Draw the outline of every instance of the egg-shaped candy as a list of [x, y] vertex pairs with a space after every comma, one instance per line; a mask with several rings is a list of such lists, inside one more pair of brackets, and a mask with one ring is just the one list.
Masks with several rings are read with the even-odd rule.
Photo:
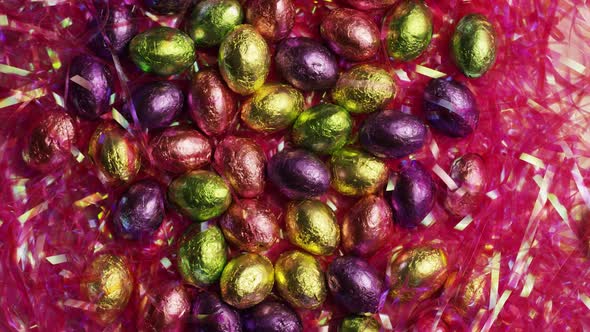
[[228, 136], [217, 144], [215, 155], [215, 159], [216, 167], [230, 184], [239, 196], [247, 198], [252, 198], [258, 196], [263, 193], [265, 186], [265, 170], [266, 158], [260, 146], [253, 139]]
[[138, 326], [140, 331], [151, 332], [155, 332], [159, 331], [166, 332], [179, 332], [183, 331], [190, 314], [191, 306], [189, 295], [184, 286], [176, 282], [169, 282], [156, 289], [153, 293], [146, 295], [147, 302], [145, 305], [145, 309], [139, 319]]
[[197, 47], [209, 47], [219, 45], [231, 30], [242, 23], [244, 15], [240, 3], [235, 0], [205, 0], [200, 2], [195, 6], [187, 24], [187, 32], [194, 41]]
[[302, 324], [297, 313], [286, 304], [270, 299], [272, 300], [267, 300], [243, 312], [242, 319], [243, 328], [244, 332], [302, 332], [303, 330]]
[[467, 314], [471, 314], [486, 306], [489, 302], [490, 286], [490, 276], [482, 272], [478, 274], [474, 271], [468, 275], [463, 284], [459, 287], [459, 291], [455, 300], [457, 306], [461, 313]]
[[130, 56], [133, 62], [144, 72], [165, 76], [179, 74], [192, 65], [195, 59], [195, 52], [194, 43], [190, 37], [178, 29], [163, 26], [155, 27], [135, 36], [131, 41], [129, 47]]
[[276, 288], [280, 296], [296, 308], [309, 309], [315, 309], [321, 306], [325, 300], [327, 295], [324, 274], [318, 261], [311, 255], [298, 251], [290, 251], [282, 254], [275, 263], [275, 278]]
[[192, 119], [203, 132], [209, 136], [214, 136], [222, 134], [227, 130], [234, 120], [237, 109], [237, 101], [234, 93], [229, 89], [216, 69], [205, 69], [199, 71], [193, 76], [190, 87], [190, 93], [188, 98], [189, 108], [189, 113]]
[[323, 45], [317, 41], [306, 37], [293, 37], [284, 40], [278, 45], [275, 57], [276, 66], [282, 77], [289, 83], [299, 89], [304, 91], [323, 90], [333, 87], [338, 78], [339, 71], [338, 64], [334, 55]]
[[477, 154], [472, 153], [468, 153], [456, 159], [451, 166], [450, 175], [458, 188], [447, 189], [446, 195], [444, 199], [444, 207], [448, 212], [457, 217], [463, 217], [471, 213], [475, 213], [480, 208], [485, 196], [485, 190], [488, 179], [485, 163], [482, 157]]
[[175, 173], [182, 173], [202, 167], [209, 163], [212, 155], [212, 147], [208, 139], [196, 130], [190, 128], [186, 126], [174, 126], [166, 129], [154, 137], [150, 142], [151, 154], [157, 166], [164, 170]]
[[385, 199], [381, 197], [373, 195], [369, 195], [362, 198], [356, 202], [345, 216], [342, 225], [342, 249], [347, 253], [360, 256], [367, 256], [372, 254], [386, 244], [393, 232], [393, 222], [391, 209]]
[[167, 15], [176, 14], [181, 12], [187, 8], [193, 1], [191, 0], [143, 0], [145, 7], [149, 10], [161, 15]]
[[187, 327], [189, 331], [200, 332], [242, 332], [242, 326], [240, 316], [238, 312], [230, 306], [221, 301], [217, 296], [209, 292], [199, 292], [196, 296], [193, 302], [191, 312], [191, 317]]
[[452, 52], [453, 58], [458, 67], [467, 77], [476, 78], [481, 76], [493, 66], [496, 58], [496, 35], [494, 27], [485, 16], [478, 14], [469, 14], [462, 18], [455, 29], [452, 39]]
[[278, 241], [279, 235], [279, 228], [276, 217], [269, 208], [260, 201], [249, 199], [245, 199], [233, 203], [221, 219], [219, 224], [228, 242], [242, 250], [252, 252], [259, 252], [267, 250]]
[[84, 271], [81, 280], [81, 291], [89, 303], [95, 307], [92, 317], [102, 324], [108, 324], [114, 321], [125, 309], [131, 297], [133, 289], [133, 278], [127, 262], [123, 257], [111, 254], [102, 254], [94, 259]]
[[252, 253], [245, 253], [236, 257], [229, 262], [224, 269], [220, 281], [220, 286], [222, 299], [227, 303], [237, 308], [242, 309], [251, 307], [263, 301], [271, 293], [274, 283], [274, 271], [273, 266], [269, 259], [258, 254]]
[[90, 56], [86, 55], [82, 55], [74, 58], [70, 66], [69, 73], [69, 99], [74, 109], [78, 115], [86, 119], [95, 120], [103, 114], [109, 109], [109, 102], [113, 89], [113, 76], [111, 71], [105, 64]]
[[383, 23], [382, 33], [388, 54], [396, 60], [405, 61], [413, 60], [422, 54], [430, 44], [433, 32], [432, 14], [429, 8], [420, 0], [403, 0], [392, 9], [385, 17]]
[[284, 150], [273, 156], [268, 165], [268, 176], [269, 180], [282, 194], [291, 199], [301, 199], [310, 198], [322, 195], [329, 189], [330, 183], [330, 173], [326, 165], [318, 158], [313, 154], [305, 150]]
[[395, 97], [396, 91], [395, 82], [388, 72], [378, 67], [367, 64], [354, 67], [341, 75], [336, 84], [332, 92], [332, 98], [335, 103], [343, 107], [351, 113], [370, 113], [383, 108]]
[[275, 42], [288, 36], [295, 22], [296, 11], [292, 0], [252, 0], [247, 3], [246, 8], [246, 18], [248, 23], [253, 25], [262, 36], [271, 42]]
[[262, 36], [250, 25], [245, 24], [237, 27], [229, 33], [220, 45], [218, 59], [221, 74], [229, 87], [235, 92], [242, 95], [247, 95], [251, 94], [260, 88], [264, 83], [269, 72], [270, 60], [268, 45]]
[[292, 125], [304, 108], [304, 99], [302, 94], [296, 89], [290, 86], [281, 84], [270, 84], [264, 86], [257, 91], [247, 100], [242, 104], [241, 111], [241, 119], [248, 127], [258, 132], [271, 133], [285, 129]]
[[90, 22], [90, 29], [96, 29], [96, 34], [89, 40], [89, 46], [100, 56], [104, 58], [111, 58], [111, 52], [119, 55], [123, 54], [130, 41], [137, 32], [137, 24], [131, 7], [122, 5], [108, 7], [104, 6], [96, 6], [96, 2], [94, 3], [97, 8], [97, 19]]
[[184, 95], [181, 89], [175, 84], [164, 80], [159, 82], [153, 82], [142, 85], [133, 91], [131, 101], [133, 104], [133, 109], [130, 103], [126, 106], [125, 111], [129, 120], [133, 121], [133, 110], [134, 110], [138, 120], [142, 127], [151, 129], [165, 127], [171, 124], [184, 107]]
[[390, 110], [385, 110], [370, 115], [362, 125], [359, 131], [359, 140], [362, 147], [377, 157], [388, 158], [401, 158], [417, 151], [423, 147], [426, 137], [426, 127], [418, 118], [412, 115]]
[[349, 5], [353, 7], [358, 9], [367, 11], [377, 9], [381, 9], [389, 7], [396, 3], [396, 0], [345, 0]]
[[345, 318], [344, 318], [340, 326], [339, 332], [380, 332], [380, 326], [377, 320], [370, 316], [350, 316]]
[[214, 226], [202, 231], [196, 227], [189, 229], [187, 233], [181, 238], [177, 253], [177, 260], [178, 270], [184, 281], [192, 285], [203, 286], [211, 284], [217, 281], [220, 277], [227, 260], [226, 245], [222, 232], [218, 227]]
[[301, 113], [293, 125], [292, 134], [293, 142], [297, 145], [320, 154], [330, 154], [344, 146], [349, 140], [352, 130], [353, 123], [349, 113], [343, 108], [339, 106], [331, 104], [319, 104]]
[[333, 52], [351, 61], [365, 61], [375, 56], [379, 50], [381, 45], [380, 41], [379, 30], [377, 26], [370, 17], [363, 13], [352, 9], [344, 8], [338, 8], [331, 11], [323, 20], [320, 26], [320, 32], [322, 37]]
[[414, 160], [407, 163], [403, 164], [401, 170], [398, 172], [394, 189], [391, 194], [391, 201], [393, 212], [394, 220], [404, 227], [412, 228], [417, 226], [428, 214], [433, 208], [436, 195], [436, 187], [431, 175], [419, 161]]
[[330, 160], [332, 179], [331, 185], [335, 190], [344, 195], [351, 196], [357, 196], [371, 194], [375, 193], [381, 190], [386, 183], [388, 178], [388, 168], [381, 160], [365, 152], [355, 148], [347, 147], [334, 152]]
[[171, 202], [175, 204], [180, 211], [194, 221], [202, 222], [220, 215], [228, 208], [231, 202], [231, 194], [228, 186], [223, 179], [213, 172], [202, 170], [196, 170], [185, 174], [173, 180], [168, 189], [168, 196]]
[[297, 201], [291, 202], [287, 205], [285, 217], [286, 230], [287, 236], [291, 243], [315, 255], [332, 255], [337, 248], [340, 242], [340, 230], [333, 212], [328, 206], [320, 201], [312, 200]]

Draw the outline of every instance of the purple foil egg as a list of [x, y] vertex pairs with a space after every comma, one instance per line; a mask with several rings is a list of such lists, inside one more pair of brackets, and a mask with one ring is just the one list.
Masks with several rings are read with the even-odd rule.
[[393, 212], [394, 220], [404, 227], [412, 228], [417, 226], [432, 209], [435, 201], [436, 189], [435, 184], [429, 172], [423, 166], [420, 162], [414, 160], [403, 164], [397, 176], [395, 187], [391, 194], [391, 201]]
[[158, 183], [151, 180], [143, 180], [130, 186], [120, 199], [117, 205], [113, 218], [113, 223], [116, 233], [121, 237], [128, 239], [136, 239], [150, 235], [159, 228], [163, 220], [165, 212], [164, 207], [164, 197], [163, 192]]
[[104, 63], [93, 57], [85, 55], [75, 57], [71, 64], [69, 72], [69, 99], [78, 115], [91, 120], [96, 119], [108, 110], [110, 96], [113, 91], [113, 77], [111, 71]]
[[149, 332], [182, 332], [187, 321], [190, 311], [190, 304], [189, 295], [184, 286], [176, 282], [170, 282], [158, 288], [152, 295], [147, 297], [148, 301], [143, 315], [141, 315], [138, 325], [140, 331]]
[[329, 266], [326, 274], [326, 278], [330, 291], [336, 302], [350, 312], [358, 314], [367, 313], [375, 313], [381, 308], [381, 298], [384, 293], [383, 283], [374, 270], [362, 259], [351, 256], [343, 256], [335, 259]]
[[291, 199], [303, 199], [310, 198], [322, 195], [329, 189], [330, 183], [330, 173], [328, 168], [320, 159], [310, 152], [304, 150], [280, 151], [269, 161], [268, 168], [268, 173], [269, 179], [280, 191], [284, 195]]
[[338, 65], [335, 56], [323, 45], [317, 41], [304, 37], [296, 37], [283, 40], [277, 48], [275, 59], [278, 70], [285, 80], [297, 88], [305, 91], [320, 90], [328, 89], [334, 86], [338, 78]]
[[[132, 99], [136, 114], [140, 124], [144, 128], [160, 128], [165, 127], [171, 124], [176, 116], [182, 111], [184, 104], [184, 96], [181, 90], [176, 84], [170, 82], [162, 81], [160, 82], [153, 82], [145, 84], [136, 89], [132, 94]], [[125, 111], [129, 120], [133, 121], [130, 104], [128, 104]]]
[[426, 126], [415, 116], [391, 110], [385, 110], [370, 115], [365, 121], [359, 131], [359, 140], [363, 148], [378, 157], [401, 158], [417, 151], [424, 145], [426, 134]]
[[96, 54], [104, 58], [111, 58], [111, 50], [116, 54], [123, 54], [130, 41], [137, 33], [137, 26], [133, 14], [132, 8], [124, 5], [107, 7], [103, 5], [97, 5], [97, 20], [93, 20], [90, 24], [90, 29], [96, 29], [96, 34], [89, 42], [89, 47], [93, 49]]
[[209, 292], [200, 292], [195, 298], [192, 305], [191, 317], [186, 331], [203, 332], [242, 332], [240, 315], [235, 309], [224, 303], [215, 295]]
[[472, 133], [477, 126], [479, 118], [479, 113], [473, 93], [462, 83], [449, 79], [434, 79], [429, 82], [425, 89], [424, 96], [424, 110], [426, 118], [432, 127], [444, 134], [453, 137], [464, 137]]
[[245, 332], [299, 332], [304, 331], [299, 317], [296, 312], [287, 305], [274, 300], [267, 300], [243, 312], [242, 319], [243, 328]]

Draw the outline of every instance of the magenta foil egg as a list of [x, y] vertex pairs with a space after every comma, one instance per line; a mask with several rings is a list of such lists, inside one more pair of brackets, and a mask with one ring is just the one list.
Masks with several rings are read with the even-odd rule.
[[276, 217], [265, 204], [257, 200], [251, 199], [244, 199], [232, 204], [220, 220], [219, 224], [227, 241], [241, 250], [252, 252], [261, 252], [269, 249], [279, 239], [279, 228]]
[[436, 194], [436, 187], [431, 175], [427, 169], [418, 161], [413, 160], [408, 162], [403, 163], [401, 169], [398, 173], [394, 189], [391, 194], [391, 202], [393, 210], [394, 220], [404, 227], [412, 228], [417, 226], [433, 208]]
[[377, 9], [383, 9], [391, 6], [396, 3], [396, 0], [345, 0], [349, 5], [353, 7], [358, 9], [367, 11]]
[[295, 22], [295, 7], [292, 0], [252, 0], [247, 3], [246, 8], [246, 16], [247, 22], [254, 26], [259, 33], [268, 41], [275, 42], [280, 40], [288, 36]]
[[380, 46], [380, 33], [378, 27], [366, 14], [352, 9], [344, 8], [338, 8], [331, 11], [323, 20], [320, 27], [321, 36], [325, 40], [332, 51], [341, 56], [349, 60], [356, 61], [362, 61], [367, 60], [375, 56], [379, 50]]
[[190, 298], [188, 293], [184, 286], [175, 282], [170, 282], [161, 287], [158, 287], [156, 291], [149, 295], [145, 310], [145, 314], [141, 317], [138, 326], [140, 331], [149, 332], [181, 332], [185, 330], [185, 326], [191, 310]]
[[212, 147], [208, 139], [196, 130], [183, 126], [169, 127], [153, 138], [150, 143], [151, 152], [155, 163], [158, 167], [164, 170], [175, 173], [183, 173], [192, 170], [197, 169], [209, 164], [212, 154]]
[[191, 314], [187, 330], [197, 332], [242, 332], [242, 326], [239, 313], [229, 305], [221, 301], [217, 296], [212, 293], [204, 291], [197, 294], [192, 304]]
[[447, 189], [444, 201], [444, 207], [448, 212], [457, 217], [463, 217], [467, 215], [478, 211], [485, 197], [485, 192], [488, 179], [485, 162], [482, 157], [474, 153], [468, 153], [455, 160], [451, 166], [450, 175], [458, 188]]
[[104, 58], [109, 58], [112, 56], [111, 51], [116, 54], [120, 55], [124, 53], [130, 41], [137, 33], [137, 25], [134, 17], [132, 8], [130, 6], [122, 5], [106, 7], [101, 5], [97, 6], [95, 1], [95, 7], [97, 7], [97, 15], [98, 19], [92, 21], [90, 25], [91, 29], [95, 30], [95, 35], [89, 42], [89, 46], [100, 56]]
[[[153, 82], [145, 84], [137, 88], [132, 94], [132, 100], [135, 112], [139, 122], [143, 128], [160, 128], [168, 126], [173, 122], [175, 118], [182, 110], [184, 106], [184, 95], [179, 87], [171, 82], [164, 81], [160, 82]], [[131, 107], [128, 103], [125, 110], [127, 116], [129, 120], [133, 121]]]
[[72, 62], [69, 71], [69, 99], [75, 111], [82, 117], [92, 120], [96, 119], [108, 110], [110, 97], [113, 91], [113, 76], [109, 68], [102, 62], [96, 58], [86, 55], [76, 56]]

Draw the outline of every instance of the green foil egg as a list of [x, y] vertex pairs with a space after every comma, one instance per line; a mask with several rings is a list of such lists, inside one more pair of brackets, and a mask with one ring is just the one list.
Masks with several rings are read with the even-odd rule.
[[182, 237], [177, 253], [177, 258], [178, 270], [184, 280], [192, 285], [201, 286], [212, 284], [219, 279], [226, 264], [227, 259], [226, 248], [227, 248], [225, 240], [221, 231], [218, 227], [213, 226], [201, 232], [197, 226], [191, 229]]
[[193, 220], [201, 222], [221, 215], [229, 206], [231, 202], [231, 194], [228, 186], [221, 177], [212, 172], [203, 170], [194, 170], [173, 180], [168, 189], [168, 196], [171, 202], [175, 204], [181, 212]]
[[236, 257], [229, 262], [224, 269], [220, 281], [220, 286], [222, 299], [227, 303], [237, 308], [242, 309], [251, 307], [263, 301], [271, 293], [274, 283], [274, 271], [273, 266], [269, 259], [258, 254], [251, 253], [247, 253]]
[[344, 195], [353, 196], [357, 196], [377, 193], [386, 184], [388, 177], [388, 170], [386, 165], [378, 158], [358, 149], [348, 147], [335, 152], [330, 159], [332, 179], [331, 185], [335, 190]]
[[270, 63], [270, 59], [268, 46], [264, 38], [250, 25], [245, 24], [238, 26], [228, 34], [220, 45], [218, 59], [220, 71], [222, 76], [228, 85], [233, 91], [242, 95], [247, 95], [251, 94], [263, 85], [269, 72]]
[[281, 297], [295, 307], [307, 309], [315, 309], [321, 306], [325, 300], [327, 295], [325, 277], [320, 265], [314, 257], [308, 254], [298, 251], [291, 251], [282, 254], [275, 263], [275, 282], [277, 290]]
[[385, 44], [389, 55], [397, 60], [408, 61], [415, 59], [427, 48], [430, 43], [433, 32], [432, 13], [424, 3], [420, 0], [404, 0], [393, 8], [384, 19], [382, 35], [385, 35]]
[[234, 0], [205, 0], [196, 5], [187, 24], [187, 32], [194, 41], [197, 47], [207, 47], [219, 45], [230, 31], [236, 26], [241, 24], [244, 18], [244, 14], [239, 2]]
[[129, 51], [132, 60], [142, 71], [166, 76], [180, 73], [193, 64], [195, 57], [195, 52], [194, 43], [190, 37], [178, 29], [160, 26], [150, 29], [134, 37], [130, 42]]
[[332, 104], [319, 104], [301, 113], [293, 125], [292, 138], [295, 144], [320, 154], [330, 154], [344, 146], [347, 142], [350, 136], [352, 129], [352, 120], [348, 112], [342, 107]]
[[243, 105], [241, 111], [241, 119], [248, 127], [258, 132], [271, 133], [285, 129], [292, 125], [304, 108], [304, 99], [302, 94], [296, 89], [288, 85], [278, 84], [269, 84], [262, 87], [253, 94]]
[[388, 72], [378, 67], [372, 65], [364, 64], [352, 68], [340, 76], [332, 93], [332, 97], [335, 103], [343, 107], [352, 113], [369, 113], [383, 108], [395, 97], [396, 89], [394, 80]]
[[342, 322], [340, 327], [339, 332], [380, 332], [380, 326], [377, 320], [370, 316], [350, 316], [345, 318], [344, 318]]
[[452, 52], [455, 62], [459, 68], [467, 77], [476, 78], [481, 76], [492, 67], [496, 58], [496, 34], [494, 28], [484, 15], [476, 14], [471, 14], [464, 17], [459, 21], [452, 38]]
[[312, 200], [304, 200], [300, 201], [290, 202], [287, 207], [285, 219], [287, 236], [291, 243], [315, 255], [332, 255], [337, 248], [340, 242], [340, 229], [333, 211], [325, 204], [320, 201]]

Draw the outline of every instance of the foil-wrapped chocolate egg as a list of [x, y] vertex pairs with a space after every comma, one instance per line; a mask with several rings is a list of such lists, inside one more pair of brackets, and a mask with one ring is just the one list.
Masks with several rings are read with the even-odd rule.
[[184, 286], [175, 282], [170, 282], [160, 287], [153, 293], [147, 296], [148, 301], [143, 315], [138, 323], [139, 330], [146, 332], [183, 332], [190, 314], [191, 306], [189, 295]]
[[425, 89], [424, 96], [424, 110], [426, 118], [430, 125], [444, 134], [453, 137], [464, 137], [472, 133], [477, 126], [479, 119], [479, 111], [476, 106], [475, 95], [464, 85], [454, 80], [436, 79], [432, 79]]
[[191, 318], [188, 325], [188, 331], [201, 332], [242, 332], [242, 325], [239, 313], [235, 309], [221, 301], [217, 296], [209, 292], [202, 292], [197, 294], [193, 302], [191, 313]]
[[367, 64], [354, 67], [341, 75], [336, 84], [332, 92], [332, 98], [335, 103], [343, 107], [352, 113], [370, 113], [383, 108], [395, 97], [396, 91], [395, 82], [388, 72], [378, 67]]
[[251, 307], [263, 301], [271, 293], [274, 283], [274, 272], [273, 265], [268, 258], [254, 253], [245, 253], [236, 257], [229, 262], [224, 269], [220, 281], [220, 286], [222, 299], [227, 303], [237, 308], [242, 309]]
[[165, 213], [164, 202], [164, 194], [158, 183], [152, 180], [143, 180], [130, 186], [124, 194], [120, 198], [113, 216], [113, 223], [115, 231], [120, 237], [128, 239], [136, 239], [148, 236], [155, 232], [160, 226], [164, 218]]
[[177, 29], [163, 26], [155, 27], [135, 36], [131, 41], [129, 47], [130, 56], [132, 60], [142, 71], [165, 76], [179, 74], [192, 65], [195, 59], [195, 53], [194, 42], [188, 35]]
[[299, 89], [304, 91], [321, 90], [332, 88], [337, 81], [339, 72], [337, 60], [333, 54], [323, 45], [317, 41], [306, 37], [293, 37], [284, 40], [278, 45], [275, 57], [276, 66], [282, 77], [289, 83]]
[[184, 281], [192, 285], [201, 286], [212, 284], [217, 281], [220, 277], [227, 260], [226, 243], [221, 230], [218, 227], [214, 226], [202, 231], [195, 227], [188, 230], [186, 234], [181, 238], [177, 253], [177, 260], [178, 270]]
[[358, 9], [367, 11], [375, 9], [381, 9], [389, 7], [396, 3], [396, 0], [345, 0], [345, 2], [349, 4], [351, 6]]
[[480, 208], [485, 196], [485, 191], [488, 179], [485, 162], [482, 157], [474, 153], [468, 153], [461, 157], [456, 159], [451, 166], [450, 175], [458, 187], [452, 190], [448, 188], [444, 201], [444, 207], [448, 212], [457, 217], [462, 217], [475, 212]]
[[370, 195], [364, 197], [357, 201], [345, 216], [342, 225], [342, 249], [347, 253], [360, 256], [367, 256], [372, 254], [386, 244], [393, 232], [392, 212], [386, 200], [380, 196]]
[[97, 7], [95, 2], [97, 9], [97, 19], [90, 22], [90, 29], [96, 30], [95, 36], [90, 39], [89, 46], [94, 50], [96, 54], [104, 58], [109, 58], [112, 56], [111, 52], [119, 55], [123, 54], [130, 41], [137, 32], [137, 24], [131, 7], [123, 5], [107, 7], [101, 5]]
[[486, 306], [487, 302], [487, 293], [488, 295], [490, 290], [489, 279], [490, 279], [489, 275], [471, 273], [470, 277], [466, 281], [459, 289], [459, 292], [456, 301], [457, 306], [462, 313], [466, 314], [470, 314]]
[[194, 170], [179, 177], [172, 181], [168, 189], [168, 196], [171, 202], [175, 204], [180, 211], [194, 221], [202, 222], [221, 215], [229, 206], [232, 201], [230, 189], [221, 177], [212, 172], [203, 170]]
[[413, 60], [422, 54], [430, 44], [433, 32], [432, 14], [429, 8], [420, 0], [403, 0], [392, 9], [386, 16], [383, 22], [382, 35], [385, 39], [386, 48], [390, 56], [396, 60], [405, 61]]
[[377, 26], [370, 17], [363, 13], [352, 9], [344, 8], [338, 8], [331, 11], [323, 20], [320, 26], [320, 32], [322, 37], [333, 52], [351, 61], [365, 61], [375, 56], [379, 50], [381, 45], [380, 41], [379, 30]]
[[245, 199], [233, 203], [221, 219], [219, 224], [228, 242], [229, 242], [241, 250], [252, 252], [259, 252], [267, 250], [279, 239], [279, 228], [276, 217], [268, 207], [258, 200]]
[[81, 280], [81, 289], [82, 293], [91, 304], [95, 306], [95, 310], [92, 317], [102, 324], [109, 324], [115, 320], [127, 306], [133, 290], [133, 277], [126, 261], [123, 257], [111, 254], [102, 254], [94, 259], [85, 270]]
[[151, 154], [157, 166], [164, 170], [175, 173], [182, 173], [202, 167], [209, 163], [212, 155], [212, 147], [208, 139], [196, 130], [190, 128], [185, 126], [170, 127], [155, 136], [150, 142]]
[[340, 326], [339, 332], [380, 332], [380, 325], [376, 319], [370, 316], [350, 316], [345, 318], [344, 318]]
[[113, 76], [110, 69], [103, 63], [93, 57], [85, 55], [81, 55], [73, 59], [69, 71], [69, 99], [74, 109], [78, 115], [86, 119], [95, 120], [108, 110], [110, 97], [113, 91]]
[[418, 118], [413, 115], [391, 110], [385, 110], [370, 115], [362, 125], [359, 131], [359, 140], [362, 147], [377, 157], [388, 158], [402, 158], [421, 149], [425, 143], [426, 135], [426, 127]]
[[278, 84], [269, 84], [262, 87], [254, 93], [255, 94], [243, 103], [241, 109], [241, 119], [248, 127], [258, 132], [271, 133], [285, 129], [292, 125], [304, 108], [304, 99], [302, 94], [296, 89], [288, 85]]
[[220, 44], [231, 30], [242, 23], [244, 15], [240, 3], [235, 0], [205, 0], [198, 3], [195, 7], [187, 23], [187, 32], [194, 41], [197, 47], [207, 47], [216, 46]]
[[390, 294], [393, 298], [402, 302], [413, 300], [421, 301], [427, 299], [442, 287], [448, 275], [448, 271], [447, 258], [446, 254], [442, 249], [424, 246], [395, 252], [392, 256], [389, 263], [387, 274], [390, 278]]
[[184, 95], [181, 89], [175, 84], [165, 81], [153, 82], [142, 85], [133, 91], [132, 95], [133, 110], [130, 103], [125, 106], [125, 112], [128, 119], [133, 121], [133, 111], [134, 110], [139, 122], [143, 128], [149, 128], [149, 129], [166, 127], [171, 124], [177, 115], [182, 111], [184, 104]]
[[221, 74], [229, 87], [235, 92], [242, 95], [247, 95], [251, 94], [260, 88], [264, 83], [269, 72], [270, 60], [268, 45], [262, 36], [251, 25], [245, 24], [237, 27], [229, 33], [220, 45], [218, 59]]
[[340, 242], [340, 230], [333, 212], [328, 206], [320, 201], [313, 200], [291, 201], [287, 206], [285, 217], [286, 231], [289, 241], [293, 244], [315, 255], [332, 255], [337, 248]]
[[309, 309], [315, 309], [321, 306], [326, 298], [327, 294], [324, 274], [318, 261], [311, 255], [298, 251], [290, 251], [282, 254], [275, 263], [275, 278], [276, 288], [280, 296], [296, 308]]
[[193, 1], [191, 0], [143, 0], [144, 4], [147, 9], [161, 15], [167, 15], [176, 14], [181, 12], [187, 8]]
[[296, 11], [292, 0], [252, 0], [247, 3], [246, 12], [246, 18], [248, 23], [253, 25], [264, 38], [271, 42], [275, 42], [288, 36], [295, 22]]
[[339, 106], [331, 104], [319, 104], [301, 113], [294, 123], [292, 131], [292, 140], [297, 145], [320, 154], [330, 154], [344, 146], [348, 141], [351, 135], [353, 122], [349, 113], [343, 108]]
[[335, 190], [344, 195], [351, 196], [357, 196], [378, 193], [388, 181], [388, 168], [381, 160], [365, 152], [355, 148], [347, 147], [339, 150], [334, 153], [330, 160], [332, 179], [331, 185]]
[[37, 120], [30, 133], [24, 137], [25, 141], [22, 154], [23, 159], [28, 166], [34, 169], [42, 171], [51, 170], [57, 167], [63, 167], [71, 157], [71, 150], [76, 141], [76, 128], [73, 120], [67, 113], [58, 111], [43, 112], [41, 117]]
[[330, 183], [330, 172], [326, 165], [317, 157], [313, 154], [305, 150], [284, 150], [273, 156], [268, 165], [268, 176], [269, 180], [282, 194], [291, 199], [302, 199], [315, 197], [323, 195], [329, 189]]
[[302, 324], [297, 313], [287, 305], [272, 299], [271, 300], [267, 300], [247, 310], [242, 313], [242, 323], [244, 332], [303, 332]]
[[106, 182], [130, 182], [137, 174], [141, 166], [141, 159], [139, 149], [136, 143], [130, 138], [130, 134], [113, 122], [104, 122], [97, 127], [90, 139], [89, 146], [89, 154], [99, 170], [99, 177]]
[[263, 193], [265, 185], [265, 170], [266, 158], [260, 146], [253, 139], [228, 136], [217, 144], [215, 155], [215, 162], [218, 169], [233, 188], [238, 195], [242, 197], [251, 198], [258, 196]]
[[412, 228], [417, 226], [433, 208], [436, 195], [436, 187], [431, 175], [419, 161], [414, 160], [403, 164], [401, 170], [398, 172], [394, 189], [391, 194], [391, 201], [393, 212], [394, 220], [404, 227]]
[[204, 69], [196, 73], [193, 77], [191, 83], [191, 90], [188, 98], [189, 106], [189, 113], [192, 119], [203, 132], [209, 136], [213, 136], [223, 134], [228, 128], [234, 120], [237, 109], [237, 101], [235, 95], [227, 86], [218, 72], [213, 69]]
[[476, 78], [481, 76], [493, 66], [496, 58], [496, 35], [494, 27], [485, 16], [478, 14], [469, 14], [461, 19], [456, 28], [452, 38], [452, 52], [453, 58], [458, 67], [467, 77]]
[[326, 275], [328, 287], [335, 301], [349, 312], [357, 314], [377, 312], [381, 306], [381, 296], [384, 291], [383, 282], [377, 275], [376, 271], [371, 267], [362, 259], [351, 256], [340, 256], [333, 260], [329, 266]]

